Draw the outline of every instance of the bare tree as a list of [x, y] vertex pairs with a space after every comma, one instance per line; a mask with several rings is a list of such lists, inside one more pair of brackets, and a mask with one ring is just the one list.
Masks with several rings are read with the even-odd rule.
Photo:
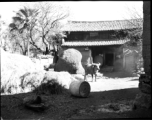
[[39, 18], [38, 20], [36, 29], [35, 29], [39, 35], [40, 38], [45, 48], [44, 54], [49, 54], [51, 50], [50, 46], [51, 47], [52, 46], [55, 51], [55, 46], [59, 44], [57, 43], [60, 43], [62, 38], [63, 37], [65, 36], [64, 32], [61, 31], [61, 29], [62, 25], [61, 25], [60, 21], [64, 19], [69, 15], [67, 11], [62, 11], [62, 10], [59, 6], [59, 8], [53, 4], [44, 3], [40, 3], [36, 5], [36, 9], [37, 7], [40, 11]]
[[128, 14], [128, 16], [132, 19], [125, 19], [128, 25], [129, 25], [133, 28], [132, 29], [120, 30], [116, 32], [116, 34], [117, 38], [122, 39], [121, 35], [126, 36], [122, 38], [124, 39], [128, 39], [131, 41], [126, 42], [122, 47], [132, 51], [135, 51], [138, 55], [138, 61], [135, 63], [137, 63], [136, 67], [136, 71], [135, 72], [141, 71], [139, 69], [141, 68], [143, 63], [142, 62], [142, 42], [143, 26], [143, 17], [141, 13], [142, 13], [142, 9], [140, 10], [138, 10], [134, 8], [128, 8], [128, 10], [126, 14]]
[[[60, 30], [62, 26], [60, 22], [60, 21], [64, 19], [68, 16], [68, 12], [67, 11], [63, 11], [57, 7], [53, 4], [49, 4], [45, 2], [43, 4], [43, 2], [41, 3], [36, 3], [34, 7], [33, 5], [32, 8], [28, 8], [24, 7], [24, 9], [19, 10], [19, 12], [17, 12], [17, 15], [20, 15], [20, 16], [13, 17], [14, 20], [16, 24], [10, 24], [11, 30], [18, 30], [18, 33], [15, 34], [21, 39], [19, 40], [29, 41], [27, 42], [31, 45], [27, 45], [31, 48], [38, 50], [45, 55], [50, 53], [52, 48], [51, 49], [51, 45], [55, 51], [55, 46], [57, 46], [61, 41], [62, 37], [63, 37], [66, 35]], [[20, 11], [21, 12], [23, 13], [25, 17], [20, 18], [21, 16], [19, 13]], [[16, 21], [20, 21], [17, 25], [17, 22]], [[27, 14], [27, 13], [31, 13], [32, 14]], [[22, 47], [24, 46], [20, 44]], [[26, 11], [27, 12], [22, 12], [24, 11]]]
[[131, 7], [133, 8], [127, 8], [126, 14], [130, 17], [130, 20], [128, 20], [126, 19], [129, 25], [130, 24], [133, 28], [134, 26], [134, 29], [126, 30], [127, 34], [128, 32], [127, 36], [130, 40], [130, 42], [137, 42], [135, 43], [141, 42], [142, 38], [143, 28], [143, 12], [142, 8], [137, 10], [135, 7]]

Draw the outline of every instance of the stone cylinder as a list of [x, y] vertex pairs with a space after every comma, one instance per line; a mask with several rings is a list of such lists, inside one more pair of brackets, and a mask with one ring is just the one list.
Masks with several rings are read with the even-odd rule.
[[73, 81], [70, 85], [69, 89], [70, 91], [73, 96], [82, 97], [84, 98], [89, 96], [91, 88], [89, 83], [85, 81]]

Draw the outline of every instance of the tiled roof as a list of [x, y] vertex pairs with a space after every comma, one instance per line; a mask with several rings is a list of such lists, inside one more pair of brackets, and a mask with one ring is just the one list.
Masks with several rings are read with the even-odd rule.
[[114, 41], [80, 41], [66, 42], [63, 43], [62, 46], [100, 46], [113, 45], [121, 45], [129, 41], [130, 40], [118, 40]]
[[107, 21], [68, 21], [68, 23], [61, 29], [64, 31], [95, 31], [116, 30], [125, 29], [138, 28], [136, 27], [140, 25], [142, 28], [143, 20], [144, 19], [133, 19], [131, 20], [123, 20]]

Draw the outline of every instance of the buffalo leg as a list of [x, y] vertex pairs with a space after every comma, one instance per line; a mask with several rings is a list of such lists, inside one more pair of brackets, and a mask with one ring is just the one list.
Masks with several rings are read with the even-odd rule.
[[93, 81], [93, 73], [92, 75], [92, 83]]

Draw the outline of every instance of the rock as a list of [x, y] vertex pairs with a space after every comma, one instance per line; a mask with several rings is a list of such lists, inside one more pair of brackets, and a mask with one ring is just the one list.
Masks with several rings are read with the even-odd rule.
[[139, 90], [141, 90], [141, 92], [149, 94], [151, 94], [151, 85], [149, 84], [143, 83], [145, 82], [140, 82], [139, 85]]
[[80, 52], [78, 50], [74, 49], [68, 49], [64, 51], [63, 52], [59, 57], [59, 59], [56, 64], [54, 70], [59, 72], [60, 71], [66, 71], [72, 74], [84, 74], [84, 72], [85, 72], [83, 67], [82, 66], [81, 62], [82, 56]]
[[140, 107], [149, 108], [151, 108], [151, 95], [147, 94], [140, 92], [142, 93], [137, 94], [135, 100], [133, 104], [134, 108], [136, 108], [136, 109]]
[[145, 74], [141, 74], [139, 78], [139, 82], [143, 82], [149, 84], [151, 84], [151, 76], [149, 76]]

